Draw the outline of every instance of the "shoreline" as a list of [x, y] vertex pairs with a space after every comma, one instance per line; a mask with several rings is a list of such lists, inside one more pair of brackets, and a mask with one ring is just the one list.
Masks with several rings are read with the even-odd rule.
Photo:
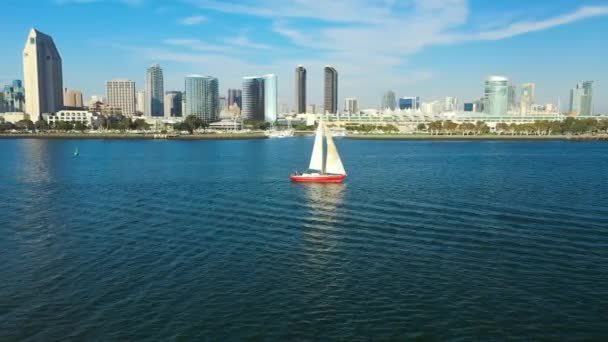
[[608, 135], [586, 136], [556, 135], [541, 136], [509, 135], [425, 135], [366, 135], [348, 135], [343, 138], [357, 140], [394, 140], [429, 141], [608, 141]]
[[241, 140], [268, 139], [263, 133], [256, 133], [234, 134], [227, 133], [207, 134], [181, 135], [175, 136], [156, 134], [128, 134], [114, 133], [93, 134], [81, 133], [45, 133], [41, 134], [37, 133], [26, 134], [20, 133], [12, 134], [0, 133], [0, 139], [55, 139], [92, 140], [96, 139], [107, 140]]

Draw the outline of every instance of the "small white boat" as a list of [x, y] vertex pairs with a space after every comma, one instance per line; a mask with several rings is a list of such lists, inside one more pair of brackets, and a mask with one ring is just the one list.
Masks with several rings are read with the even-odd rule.
[[288, 129], [286, 130], [270, 130], [265, 132], [265, 135], [269, 138], [280, 138], [293, 137], [295, 133], [293, 129]]

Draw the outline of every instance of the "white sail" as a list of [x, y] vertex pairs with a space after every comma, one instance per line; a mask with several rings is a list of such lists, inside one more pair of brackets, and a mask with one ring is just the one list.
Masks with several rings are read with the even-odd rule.
[[333, 140], [331, 132], [327, 127], [325, 132], [327, 141], [327, 158], [325, 172], [331, 174], [347, 175], [342, 163], [336, 147]]
[[322, 122], [319, 122], [318, 128], [316, 132], [316, 135], [313, 149], [310, 162], [309, 169], [318, 171], [322, 173], [324, 172], [323, 163], [323, 144], [324, 126]]

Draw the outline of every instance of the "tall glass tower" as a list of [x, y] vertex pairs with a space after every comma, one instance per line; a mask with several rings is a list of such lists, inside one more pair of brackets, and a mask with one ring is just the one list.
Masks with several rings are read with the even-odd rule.
[[263, 75], [264, 83], [264, 120], [267, 122], [275, 122], [278, 117], [278, 85], [277, 76], [273, 74]]
[[218, 79], [210, 76], [190, 75], [185, 78], [185, 116], [193, 115], [200, 118], [205, 122], [215, 122], [219, 117], [219, 84]]
[[330, 66], [326, 66], [324, 70], [325, 71], [324, 80], [324, 111], [333, 114], [337, 113], [338, 109], [338, 74], [335, 68]]
[[484, 107], [485, 113], [493, 115], [502, 116], [506, 115], [508, 110], [508, 79], [501, 76], [491, 76], [485, 81], [484, 102]]
[[575, 88], [571, 89], [570, 94], [570, 112], [576, 113], [583, 116], [587, 116], [592, 115], [593, 110], [592, 103], [592, 89], [593, 81], [587, 81], [577, 84]]
[[265, 97], [264, 92], [265, 88], [264, 83], [264, 78], [259, 76], [253, 76], [249, 77], [244, 77], [242, 85], [242, 103], [243, 105], [241, 114], [243, 119], [248, 119], [261, 121], [265, 121]]
[[297, 65], [295, 72], [295, 88], [296, 114], [306, 113], [306, 88], [307, 70], [301, 65]]
[[163, 72], [161, 68], [157, 63], [147, 69], [145, 87], [145, 95], [146, 99], [144, 108], [146, 116], [155, 117], [162, 117], [164, 114], [164, 89]]
[[394, 92], [392, 91], [387, 91], [384, 95], [382, 101], [382, 108], [380, 109], [387, 110], [385, 109], [395, 110], [396, 108], [396, 97]]

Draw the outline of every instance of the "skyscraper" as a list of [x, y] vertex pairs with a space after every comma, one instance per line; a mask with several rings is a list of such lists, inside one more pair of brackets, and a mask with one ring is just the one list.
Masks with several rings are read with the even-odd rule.
[[219, 117], [219, 84], [218, 79], [210, 76], [190, 75], [185, 78], [185, 116], [193, 115], [200, 118], [205, 122], [215, 122]]
[[514, 85], [509, 85], [508, 88], [508, 111], [511, 112], [515, 112], [517, 107], [516, 90], [516, 86]]
[[145, 111], [145, 102], [146, 100], [145, 91], [141, 90], [137, 92], [136, 103], [136, 110], [138, 113], [139, 114], [143, 115]]
[[534, 104], [535, 90], [535, 83], [526, 83], [521, 85], [520, 110], [521, 114], [529, 114], [532, 109], [532, 105]]
[[324, 108], [326, 112], [332, 114], [337, 113], [338, 109], [338, 74], [335, 68], [330, 66], [326, 66], [324, 70]]
[[164, 101], [164, 114], [166, 118], [173, 117], [182, 117], [182, 93], [179, 91], [169, 91], [165, 94]]
[[81, 92], [77, 90], [70, 90], [66, 88], [64, 91], [64, 98], [63, 96], [64, 107], [71, 109], [80, 108], [84, 107], [83, 106], [83, 96]]
[[162, 117], [164, 109], [164, 84], [162, 68], [157, 64], [156, 64], [149, 67], [146, 72], [145, 93], [146, 100], [144, 108], [146, 116], [155, 117]]
[[37, 30], [32, 28], [28, 36], [23, 52], [23, 60], [25, 92], [25, 112], [31, 116], [33, 121], [36, 121], [39, 116], [44, 113], [53, 113], [63, 109], [63, 90], [62, 67], [62, 59], [51, 37]]
[[264, 110], [265, 106], [264, 102], [265, 98], [264, 93], [264, 78], [257, 76], [243, 77], [242, 98], [242, 103], [243, 105], [241, 114], [244, 119], [250, 119], [264, 121], [265, 117]]
[[593, 111], [592, 96], [592, 89], [593, 81], [586, 81], [576, 85], [576, 87], [570, 90], [570, 103], [569, 108], [570, 112], [576, 113], [583, 116], [587, 116], [592, 115]]
[[351, 97], [347, 98], [345, 98], [344, 105], [344, 111], [349, 114], [355, 114], [359, 113], [359, 109], [358, 102], [357, 98]]
[[508, 79], [501, 76], [491, 76], [485, 81], [484, 98], [484, 109], [487, 114], [502, 116], [506, 115], [508, 110]]
[[278, 85], [277, 76], [273, 74], [268, 74], [263, 76], [264, 82], [264, 120], [267, 122], [275, 122], [278, 117]]
[[306, 87], [307, 71], [302, 65], [298, 65], [295, 70], [295, 100], [296, 114], [305, 113], [306, 111]]
[[446, 111], [453, 111], [457, 110], [458, 106], [458, 99], [455, 97], [447, 96], [449, 97], [445, 97], [443, 106], [443, 110]]
[[396, 108], [396, 96], [394, 92], [392, 91], [387, 91], [384, 95], [382, 101], [381, 109], [386, 110], [386, 109], [395, 110]]
[[107, 104], [112, 107], [119, 108], [124, 116], [131, 116], [135, 115], [136, 111], [135, 82], [130, 80], [112, 80], [107, 82], [106, 87]]
[[234, 105], [234, 104], [238, 105], [239, 108], [242, 108], [242, 100], [241, 102], [242, 96], [242, 90], [240, 89], [228, 89], [228, 94], [227, 105], [228, 107]]

